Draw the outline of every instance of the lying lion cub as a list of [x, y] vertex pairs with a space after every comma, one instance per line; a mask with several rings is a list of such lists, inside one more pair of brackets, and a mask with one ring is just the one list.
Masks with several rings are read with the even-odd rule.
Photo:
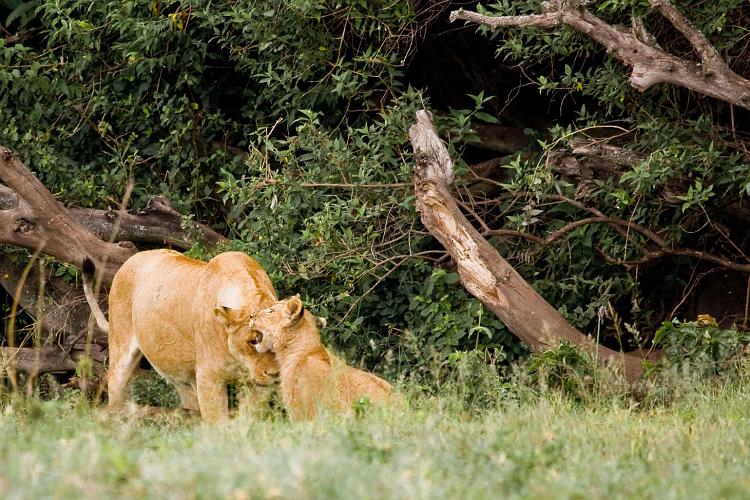
[[250, 321], [250, 330], [257, 335], [249, 340], [259, 353], [274, 352], [279, 365], [282, 401], [292, 421], [315, 418], [318, 408], [342, 413], [352, 413], [354, 403], [364, 397], [373, 402], [382, 402], [390, 398], [392, 388], [388, 382], [372, 374], [350, 367], [327, 351], [320, 341], [319, 326], [324, 326], [325, 321], [304, 310], [299, 295], [276, 303], [269, 308], [258, 311]]

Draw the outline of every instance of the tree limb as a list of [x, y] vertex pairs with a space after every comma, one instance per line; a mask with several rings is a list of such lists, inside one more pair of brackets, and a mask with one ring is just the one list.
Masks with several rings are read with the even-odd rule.
[[410, 128], [409, 134], [415, 153], [416, 161], [414, 177], [417, 206], [424, 224], [431, 234], [441, 242], [456, 263], [461, 282], [468, 291], [480, 300], [502, 320], [510, 330], [533, 350], [538, 351], [557, 347], [563, 338], [594, 355], [598, 361], [621, 365], [627, 379], [633, 381], [643, 372], [642, 360], [638, 357], [617, 352], [598, 345], [591, 339], [574, 328], [521, 277], [476, 230], [461, 212], [450, 192], [450, 186], [453, 181], [453, 163], [444, 144], [439, 140], [428, 111], [417, 111], [415, 124]]
[[73, 208], [66, 208], [55, 199], [49, 191], [20, 161], [10, 150], [0, 147], [0, 178], [7, 186], [0, 185], [0, 242], [23, 247], [33, 251], [41, 248], [43, 252], [57, 259], [79, 267], [86, 256], [94, 258], [102, 269], [105, 283], [109, 283], [117, 270], [127, 258], [138, 250], [132, 242], [174, 246], [185, 249], [190, 247], [197, 237], [204, 239], [209, 246], [213, 246], [227, 239], [205, 225], [192, 222], [190, 229], [183, 227], [183, 217], [162, 197], [152, 198], [144, 210], [134, 213], [122, 211]]
[[460, 9], [451, 13], [450, 21], [463, 20], [496, 28], [516, 26], [525, 27], [535, 26], [548, 28], [563, 24], [571, 27], [603, 45], [611, 55], [632, 68], [630, 83], [634, 88], [643, 91], [658, 83], [668, 83], [710, 96], [739, 107], [750, 109], [750, 81], [734, 73], [704, 36], [672, 5], [666, 0], [650, 0], [651, 4], [685, 36], [695, 49], [701, 59], [700, 63], [684, 60], [638, 38], [634, 33], [608, 24], [590, 13], [580, 0], [553, 0], [545, 3], [550, 7], [547, 12], [537, 15], [505, 16], [493, 17]]
[[19, 196], [19, 207], [0, 212], [0, 241], [36, 251], [40, 249], [45, 253], [65, 262], [71, 263], [79, 267], [88, 255], [100, 262], [105, 281], [110, 282], [116, 271], [127, 259], [137, 251], [134, 245], [109, 243], [97, 237], [90, 231], [71, 217], [60, 205], [46, 188], [21, 162], [11, 150], [0, 146], [0, 179]]
[[53, 372], [63, 372], [75, 370], [76, 366], [75, 361], [68, 356], [64, 351], [56, 347], [22, 348], [0, 347], [0, 372], [4, 371], [10, 364], [14, 365], [15, 370], [37, 375], [42, 373]]

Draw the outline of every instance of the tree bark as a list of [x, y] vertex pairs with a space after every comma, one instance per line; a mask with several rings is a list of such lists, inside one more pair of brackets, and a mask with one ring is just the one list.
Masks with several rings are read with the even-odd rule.
[[450, 187], [453, 182], [453, 164], [446, 148], [437, 135], [428, 111], [418, 111], [416, 117], [417, 123], [411, 127], [409, 133], [416, 157], [414, 176], [417, 209], [426, 228], [447, 250], [455, 262], [463, 286], [500, 318], [510, 331], [536, 352], [558, 347], [561, 340], [566, 340], [590, 353], [597, 361], [621, 367], [626, 378], [630, 381], [637, 379], [643, 371], [641, 358], [617, 352], [596, 344], [592, 339], [575, 329], [520, 276], [479, 233], [463, 215], [451, 194]]
[[23, 247], [33, 251], [41, 251], [58, 259], [80, 267], [85, 257], [91, 257], [99, 263], [105, 281], [110, 282], [118, 268], [132, 255], [137, 251], [133, 244], [111, 243], [98, 238], [84, 226], [70, 216], [36, 177], [28, 171], [11, 150], [0, 146], [0, 179], [19, 196], [18, 207], [0, 211], [0, 242]]
[[18, 348], [0, 347], [0, 367], [3, 371], [12, 364], [15, 370], [35, 375], [51, 372], [63, 372], [72, 371], [76, 369], [75, 361], [63, 350], [55, 346], [47, 346], [36, 348]]
[[[43, 338], [41, 343], [47, 346], [56, 344], [66, 346], [77, 338], [83, 338], [88, 329], [88, 323], [91, 312], [82, 290], [60, 278], [46, 275], [40, 281], [40, 273], [37, 266], [32, 267], [26, 279], [22, 281], [22, 271], [9, 255], [0, 255], [0, 284], [12, 298], [15, 294], [20, 283], [19, 305], [26, 313], [41, 324]], [[106, 346], [108, 336], [94, 325], [93, 341]], [[107, 309], [106, 296], [100, 299], [100, 305], [105, 312]], [[43, 281], [43, 290], [40, 295], [40, 286]]]

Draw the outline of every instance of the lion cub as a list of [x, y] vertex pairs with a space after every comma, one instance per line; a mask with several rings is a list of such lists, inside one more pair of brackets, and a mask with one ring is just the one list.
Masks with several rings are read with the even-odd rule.
[[255, 333], [255, 338], [247, 337], [259, 353], [273, 352], [279, 365], [281, 393], [284, 406], [292, 420], [304, 420], [314, 418], [319, 408], [349, 414], [358, 400], [366, 398], [375, 403], [389, 400], [391, 393], [391, 385], [375, 375], [350, 367], [327, 351], [320, 341], [319, 327], [325, 326], [324, 318], [317, 318], [303, 308], [299, 295], [278, 302], [269, 308], [258, 311], [249, 322], [250, 331]]

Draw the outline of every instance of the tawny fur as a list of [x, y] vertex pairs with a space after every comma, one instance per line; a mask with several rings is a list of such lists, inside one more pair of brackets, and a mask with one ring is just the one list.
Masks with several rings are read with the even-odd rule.
[[[258, 263], [244, 254], [237, 252], [223, 253], [206, 262], [191, 259], [171, 250], [154, 250], [139, 253], [128, 259], [115, 275], [109, 294], [109, 363], [108, 378], [109, 408], [116, 410], [122, 408], [127, 398], [126, 391], [142, 356], [146, 357], [155, 370], [177, 388], [183, 408], [198, 411], [208, 422], [228, 419], [227, 383], [239, 383], [251, 388], [250, 399], [263, 401], [259, 394], [268, 392], [263, 386], [276, 382], [279, 369], [273, 355], [258, 353], [248, 342], [248, 322], [253, 314], [277, 301], [276, 293], [266, 273]], [[90, 300], [90, 307], [98, 309], [98, 305]]]
[[370, 373], [353, 368], [331, 354], [321, 343], [317, 318], [303, 308], [299, 297], [295, 296], [258, 312], [250, 322], [250, 328], [258, 333], [254, 342], [259, 352], [273, 352], [279, 365], [282, 401], [291, 420], [305, 420], [315, 418], [319, 410], [350, 414], [358, 400], [366, 398], [375, 403], [382, 403], [390, 399], [392, 389], [388, 382]]

